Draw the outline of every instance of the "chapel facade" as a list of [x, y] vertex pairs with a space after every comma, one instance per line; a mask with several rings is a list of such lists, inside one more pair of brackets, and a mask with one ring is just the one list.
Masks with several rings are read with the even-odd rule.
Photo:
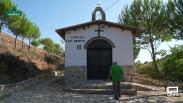
[[[111, 22], [106, 20], [106, 15], [102, 8], [100, 6], [96, 7], [92, 14], [92, 21], [67, 27], [55, 30], [65, 41], [65, 65], [64, 74], [65, 84], [68, 85], [78, 85], [78, 84], [86, 82], [88, 80], [105, 80], [107, 79], [112, 62], [116, 62], [120, 65], [124, 67], [125, 80], [126, 78], [126, 81], [128, 77], [127, 75], [131, 70], [132, 69], [134, 64], [133, 55], [133, 38], [139, 30], [139, 28], [131, 26], [118, 24], [118, 23]], [[97, 20], [96, 19], [96, 12], [100, 12], [101, 14], [101, 19]]]

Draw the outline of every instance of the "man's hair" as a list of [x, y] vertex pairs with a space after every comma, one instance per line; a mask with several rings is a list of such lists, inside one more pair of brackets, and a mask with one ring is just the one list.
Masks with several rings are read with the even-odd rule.
[[119, 64], [117, 62], [113, 62], [113, 65]]

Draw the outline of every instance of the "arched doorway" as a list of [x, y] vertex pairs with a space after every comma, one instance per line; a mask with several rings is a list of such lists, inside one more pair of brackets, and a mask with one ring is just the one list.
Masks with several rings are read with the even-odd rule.
[[105, 40], [99, 39], [95, 39], [97, 40], [94, 40], [87, 45], [87, 76], [88, 80], [107, 79], [111, 65], [112, 65], [112, 45]]

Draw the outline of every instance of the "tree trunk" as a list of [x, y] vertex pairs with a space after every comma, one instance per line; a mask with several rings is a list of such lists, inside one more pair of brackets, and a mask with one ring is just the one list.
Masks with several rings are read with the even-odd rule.
[[22, 37], [22, 49], [23, 51], [24, 43], [24, 37]]
[[153, 54], [153, 64], [154, 72], [157, 73], [158, 73], [158, 67], [156, 61], [156, 56], [157, 55]]
[[14, 45], [14, 49], [16, 49], [16, 44], [18, 35], [16, 34]]
[[[0, 23], [0, 33], [1, 33], [2, 25]], [[1, 35], [0, 36], [0, 44], [1, 42]]]
[[30, 51], [30, 50], [31, 38], [29, 38], [29, 44], [28, 51]]
[[138, 47], [136, 41], [135, 36], [133, 39], [133, 52], [134, 62], [135, 60], [138, 56], [140, 51], [140, 47]]
[[2, 30], [2, 25], [0, 25], [0, 34]]
[[2, 18], [1, 17], [2, 17], [0, 13], [0, 33], [1, 33], [2, 25]]
[[148, 39], [150, 39], [150, 43], [152, 52], [151, 51], [152, 55], [151, 53], [151, 57], [153, 60], [153, 71], [156, 73], [158, 73], [158, 67], [156, 61], [156, 56], [153, 42], [152, 38], [152, 34], [150, 34], [150, 38]]
[[34, 50], [36, 54], [36, 47], [34, 45]]
[[167, 78], [168, 75], [167, 68], [165, 68], [165, 83], [164, 88], [166, 92], [166, 90], [168, 82], [168, 76]]
[[0, 34], [2, 32], [2, 28], [3, 24], [1, 20], [0, 22]]

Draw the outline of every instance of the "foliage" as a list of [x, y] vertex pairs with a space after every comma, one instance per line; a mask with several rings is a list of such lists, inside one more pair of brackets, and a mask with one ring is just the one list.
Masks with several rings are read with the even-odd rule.
[[167, 55], [167, 51], [165, 50], [161, 50], [156, 53], [162, 57], [165, 57]]
[[173, 31], [175, 33], [172, 33], [172, 34], [175, 39], [183, 39], [183, 18], [182, 20], [183, 14], [183, 1], [181, 0], [168, 0], [167, 7], [167, 11], [168, 11], [167, 13], [170, 18], [169, 19], [170, 22], [169, 29]]
[[7, 72], [8, 70], [7, 65], [3, 63], [0, 63], [0, 74], [3, 74]]
[[0, 0], [0, 32], [1, 34], [1, 30], [3, 25], [7, 25], [6, 22], [5, 16], [3, 14], [7, 11], [13, 7], [13, 4], [11, 0]]
[[28, 26], [29, 28], [27, 34], [28, 39], [29, 37], [29, 49], [28, 50], [30, 51], [31, 38], [32, 39], [34, 40], [39, 38], [41, 33], [38, 26], [30, 22], [29, 22]]
[[[35, 24], [34, 24], [28, 19], [24, 13], [21, 13], [24, 15], [20, 16], [11, 16], [5, 15], [5, 13], [13, 8], [16, 8], [17, 9], [16, 5], [10, 0], [1, 0], [0, 3], [0, 31], [2, 27], [2, 25], [6, 23], [7, 27], [11, 30], [16, 37], [15, 40], [15, 49], [16, 47], [16, 41], [18, 36], [22, 37], [22, 50], [23, 48], [23, 42], [24, 38], [28, 38], [29, 40], [29, 48], [30, 50], [31, 39], [35, 39], [39, 38], [41, 33], [40, 32], [39, 27]], [[22, 12], [19, 8], [18, 11]]]
[[138, 72], [138, 73], [146, 75], [153, 78], [166, 80], [177, 81], [183, 81], [183, 45], [179, 45], [181, 46], [177, 46], [170, 49], [171, 54], [167, 55], [163, 58], [159, 60], [157, 60], [158, 65], [159, 69], [159, 73], [153, 73], [152, 68], [150, 64], [152, 63], [150, 62], [151, 63], [142, 64], [139, 62], [138, 62], [135, 64], [136, 68], [136, 72]]
[[22, 37], [25, 32], [23, 28], [24, 24], [23, 20], [24, 21], [26, 19], [25, 16], [20, 16], [22, 17], [16, 16], [14, 17], [7, 17], [7, 20], [9, 25], [8, 26], [9, 28], [13, 33], [16, 37], [15, 40], [15, 44], [14, 48], [16, 48], [16, 41], [18, 36], [22, 35]]
[[166, 78], [174, 81], [183, 81], [183, 46], [179, 46], [171, 48], [171, 55], [166, 56], [163, 61], [163, 66], [162, 64], [163, 68], [164, 74], [168, 77]]
[[40, 41], [38, 40], [33, 40], [31, 44], [36, 47], [38, 47], [40, 45]]
[[1, 16], [13, 6], [11, 5], [13, 5], [11, 0], [2, 0], [0, 1], [0, 5], [1, 9], [0, 7], [0, 15], [1, 13], [0, 17]]
[[44, 46], [43, 48], [48, 51], [48, 52], [58, 54], [56, 55], [61, 55], [62, 57], [63, 53], [63, 47], [62, 49], [58, 43], [54, 43], [52, 39], [48, 38], [46, 38], [41, 40], [40, 39], [40, 43]]
[[44, 58], [44, 60], [48, 63], [49, 63], [53, 64], [55, 61], [54, 57], [50, 55], [46, 55]]
[[137, 73], [145, 75], [151, 77], [149, 78], [158, 79], [164, 79], [164, 77], [163, 73], [159, 68], [159, 72], [158, 73], [154, 73], [152, 66], [152, 64], [150, 61], [149, 63], [143, 64], [138, 64], [134, 65], [136, 66], [136, 71]]
[[57, 44], [53, 44], [55, 45], [54, 50], [54, 52], [55, 54], [63, 56], [63, 51], [64, 53], [63, 48], [62, 49], [58, 43], [55, 43]]
[[152, 67], [150, 63], [146, 64], [138, 64], [136, 67], [136, 71], [141, 74], [145, 74], [146, 75], [151, 76], [152, 72]]
[[44, 58], [45, 61], [51, 64], [59, 64], [59, 65], [63, 62], [61, 57], [57, 55], [51, 54], [47, 54], [49, 55], [45, 55]]
[[45, 46], [43, 48], [49, 52], [53, 53], [54, 51], [54, 44], [53, 40], [49, 38], [46, 38], [41, 40], [41, 44]]
[[148, 50], [151, 55], [151, 57], [153, 61], [153, 68], [154, 72], [158, 72], [158, 69], [156, 61], [157, 49], [161, 43], [162, 41], [166, 41], [171, 40], [171, 31], [170, 31], [168, 26], [169, 22], [167, 21], [169, 17], [168, 18], [167, 13], [164, 5], [162, 0], [134, 0], [132, 4], [131, 5], [124, 8], [118, 18], [120, 24], [126, 24], [136, 26], [142, 28], [143, 30], [140, 35], [136, 38], [136, 44], [139, 44], [141, 48], [146, 49]]

